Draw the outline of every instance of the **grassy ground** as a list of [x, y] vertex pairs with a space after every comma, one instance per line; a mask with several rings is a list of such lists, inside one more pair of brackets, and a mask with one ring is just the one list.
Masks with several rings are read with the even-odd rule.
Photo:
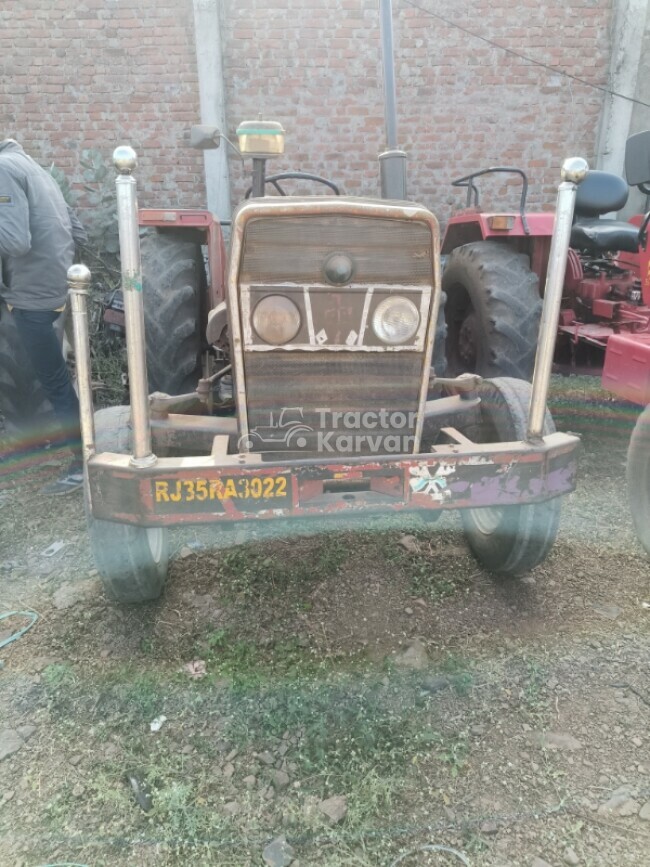
[[[648, 562], [632, 533], [625, 497], [625, 450], [637, 411], [612, 401], [587, 380], [554, 380], [553, 407], [559, 427], [581, 431], [585, 447], [580, 488], [566, 500], [559, 540], [548, 559], [522, 583], [501, 583], [482, 571], [467, 551], [457, 516], [444, 516], [437, 525], [385, 523], [290, 536], [257, 529], [251, 538], [204, 529], [176, 535], [168, 591], [158, 604], [128, 609], [104, 598], [85, 540], [83, 508], [77, 499], [43, 503], [37, 488], [57, 470], [57, 454], [13, 465], [0, 481], [0, 609], [35, 609], [40, 618], [29, 633], [0, 652], [0, 728], [17, 732], [22, 747], [0, 761], [0, 865], [36, 865], [67, 861], [90, 865], [259, 865], [265, 845], [283, 834], [300, 865], [393, 865], [401, 855], [430, 843], [453, 847], [474, 867], [531, 867], [538, 857], [555, 867], [567, 863], [603, 867], [650, 864], [650, 822], [642, 817], [650, 796], [647, 717], [649, 705]], [[419, 852], [398, 862], [403, 865], [462, 863], [456, 855]], [[57, 539], [66, 544], [52, 559], [40, 553]], [[167, 718], [156, 733], [149, 724], [163, 715]], [[333, 799], [341, 814], [328, 818]], [[0, 621], [0, 630], [24, 622]]]

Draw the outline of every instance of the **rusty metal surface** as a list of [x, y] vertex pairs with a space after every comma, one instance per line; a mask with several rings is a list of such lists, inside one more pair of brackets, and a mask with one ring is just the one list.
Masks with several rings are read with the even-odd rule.
[[208, 457], [160, 458], [156, 466], [147, 470], [130, 467], [127, 455], [98, 454], [88, 462], [92, 510], [94, 517], [147, 526], [259, 519], [313, 517], [330, 514], [427, 509], [432, 510], [487, 506], [521, 505], [545, 500], [572, 491], [576, 484], [578, 437], [558, 433], [547, 436], [536, 447], [523, 442], [437, 446], [428, 454], [370, 458], [290, 461], [265, 463], [255, 454]]
[[[378, 358], [365, 354], [292, 352], [268, 355], [246, 352], [247, 402], [253, 451], [263, 452], [296, 450], [294, 441], [299, 438], [305, 453], [329, 452], [332, 448], [339, 454], [351, 451], [358, 453], [407, 453], [413, 450], [421, 381], [423, 373], [423, 353], [406, 352]], [[277, 407], [295, 408], [285, 423]], [[354, 438], [359, 447], [350, 448], [350, 438]]]
[[[238, 210], [234, 219], [228, 287], [231, 346], [242, 449], [250, 448], [251, 422], [249, 400], [245, 354], [252, 349], [266, 349], [273, 357], [302, 349], [316, 353], [325, 349], [350, 354], [356, 351], [372, 352], [377, 359], [411, 349], [418, 350], [422, 359], [421, 372], [429, 368], [432, 351], [433, 321], [440, 303], [439, 229], [436, 218], [427, 209], [414, 204], [342, 197], [286, 198], [280, 200], [251, 200]], [[302, 343], [273, 347], [253, 338], [251, 330], [251, 292], [278, 292], [278, 280], [298, 294], [305, 326]], [[370, 307], [388, 293], [415, 295], [421, 325], [411, 346], [389, 346], [367, 338]], [[329, 286], [322, 276], [323, 263], [331, 253], [349, 253], [356, 263], [354, 278], [347, 287]], [[314, 382], [313, 397], [317, 405], [328, 406], [328, 380]], [[420, 375], [417, 382], [418, 395], [416, 409], [423, 410], [429, 376]], [[412, 452], [418, 452], [422, 426], [421, 418], [415, 426]], [[355, 298], [358, 302], [352, 324], [346, 311]], [[314, 314], [322, 319], [317, 332], [314, 322]], [[385, 380], [390, 381], [390, 364], [385, 369]], [[247, 235], [251, 226], [251, 250]], [[273, 236], [267, 244], [264, 233]], [[301, 243], [293, 236], [299, 232]]]
[[215, 417], [199, 415], [194, 416], [183, 414], [178, 415], [171, 413], [160, 419], [152, 419], [152, 435], [156, 454], [167, 454], [173, 451], [180, 451], [185, 453], [205, 454], [211, 452], [214, 436], [225, 436], [232, 437], [236, 442], [237, 428], [237, 419], [230, 417]]

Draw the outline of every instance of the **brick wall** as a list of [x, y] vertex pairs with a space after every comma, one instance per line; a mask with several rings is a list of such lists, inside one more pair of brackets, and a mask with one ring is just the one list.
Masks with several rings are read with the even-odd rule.
[[[562, 159], [569, 155], [593, 156], [602, 101], [600, 92], [519, 60], [446, 25], [407, 5], [406, 0], [394, 0], [395, 40], [399, 143], [409, 153], [409, 194], [445, 218], [464, 198], [449, 186], [449, 180], [484, 166], [515, 164], [531, 171], [531, 206], [553, 205]], [[276, 169], [300, 168], [320, 172], [342, 182], [347, 192], [376, 195], [378, 188], [377, 154], [385, 145], [379, 50], [378, 0], [226, 0], [226, 74], [230, 123], [257, 116], [258, 111], [283, 122], [287, 130], [287, 153]], [[600, 86], [607, 81], [611, 0], [414, 0], [417, 5], [434, 11], [502, 45]], [[485, 183], [486, 200], [504, 195], [516, 203], [517, 192], [503, 189], [503, 183]], [[241, 190], [241, 168], [233, 166], [234, 190]]]
[[[5, 0], [0, 6], [0, 135], [15, 135], [43, 165], [54, 161], [74, 178], [79, 178], [78, 154], [83, 147], [101, 148], [108, 160], [114, 144], [129, 140], [140, 152], [140, 203], [203, 204], [202, 158], [187, 148], [187, 130], [199, 117], [191, 0]], [[600, 92], [529, 64], [451, 28], [400, 0], [394, 0], [400, 144], [409, 152], [409, 193], [445, 218], [463, 198], [449, 187], [450, 178], [492, 164], [516, 164], [531, 171], [531, 206], [552, 205], [561, 160], [570, 153], [593, 157], [602, 98]], [[287, 130], [287, 154], [272, 165], [273, 170], [305, 169], [333, 177], [351, 194], [377, 194], [377, 153], [385, 145], [379, 53], [378, 0], [222, 0], [229, 133], [233, 135], [239, 121], [264, 116], [282, 121]], [[611, 0], [413, 0], [496, 42], [598, 85], [607, 83]], [[504, 196], [516, 202], [517, 192], [499, 183], [485, 186], [485, 201]], [[230, 163], [235, 201], [248, 181], [239, 162]]]
[[113, 147], [126, 141], [138, 150], [141, 168], [138, 175], [142, 205], [164, 200], [180, 205], [191, 205], [204, 198], [203, 159], [182, 143], [190, 141], [187, 131], [199, 114], [192, 6], [192, 0], [2, 0], [0, 7], [0, 137], [15, 136], [35, 159], [45, 166], [55, 162], [73, 180], [80, 180], [79, 153], [85, 148], [101, 149], [109, 166]]

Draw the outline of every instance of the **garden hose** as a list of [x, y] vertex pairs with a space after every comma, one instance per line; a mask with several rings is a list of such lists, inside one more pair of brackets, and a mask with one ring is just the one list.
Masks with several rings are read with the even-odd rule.
[[11, 611], [0, 615], [0, 621], [1, 621], [10, 617], [22, 617], [31, 618], [31, 621], [25, 626], [0, 642], [0, 649], [1, 649], [22, 637], [25, 633], [30, 630], [38, 619], [36, 612], [30, 611]]

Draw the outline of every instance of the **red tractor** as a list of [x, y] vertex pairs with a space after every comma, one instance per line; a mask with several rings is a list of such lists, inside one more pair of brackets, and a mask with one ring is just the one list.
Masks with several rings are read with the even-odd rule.
[[[555, 357], [556, 364], [575, 370], [599, 369], [604, 387], [620, 397], [646, 407], [638, 421], [630, 445], [628, 467], [632, 513], [641, 542], [650, 553], [650, 323], [650, 250], [646, 239], [650, 213], [633, 217], [629, 223], [602, 217], [626, 206], [630, 184], [650, 196], [650, 130], [629, 138], [626, 150], [626, 181], [613, 174], [592, 170], [578, 189], [566, 270]], [[441, 252], [446, 257], [442, 285], [447, 297], [446, 305], [448, 373], [454, 376], [466, 371], [486, 376], [532, 377], [542, 302], [539, 287], [544, 285], [551, 249], [554, 213], [526, 213], [527, 176], [520, 168], [492, 167], [453, 181], [453, 186], [467, 188], [467, 207], [449, 220]], [[482, 212], [479, 207], [478, 178], [501, 173], [519, 175], [522, 185], [518, 212]]]

